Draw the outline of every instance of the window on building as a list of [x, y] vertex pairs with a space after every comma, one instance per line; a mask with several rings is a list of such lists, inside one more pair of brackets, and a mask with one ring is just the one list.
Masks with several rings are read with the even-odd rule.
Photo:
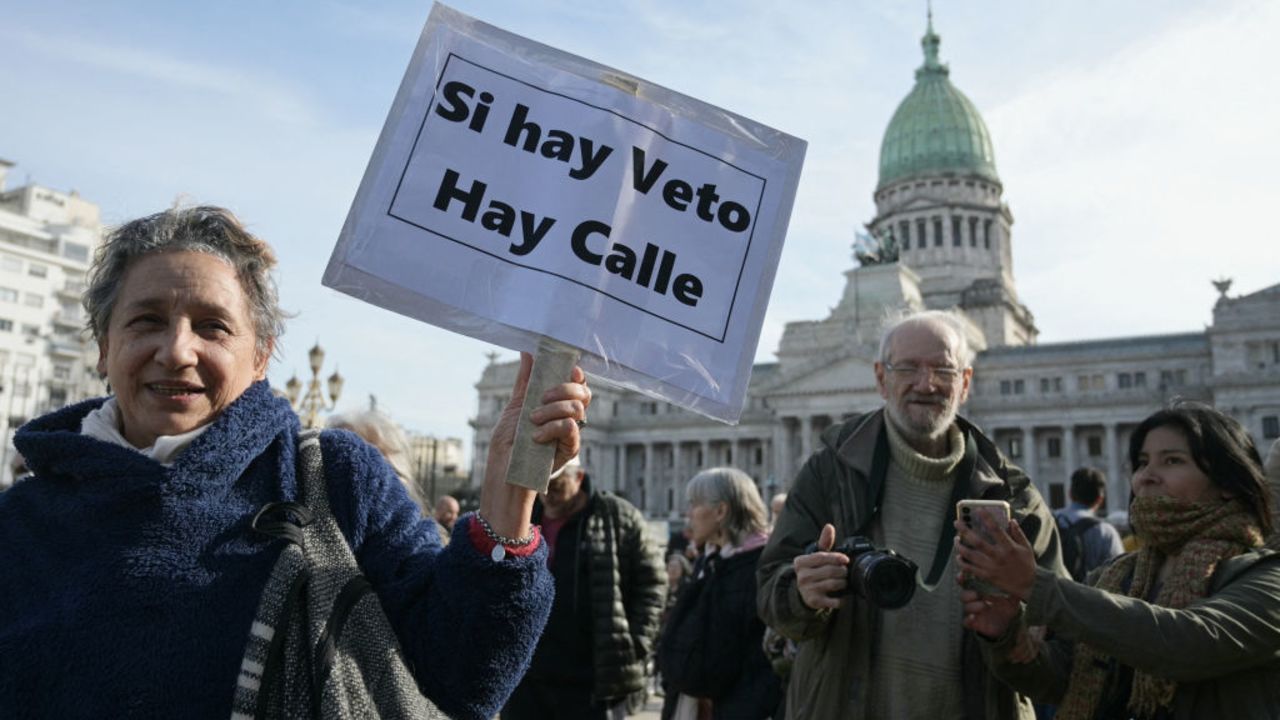
[[1022, 379], [1016, 379], [1014, 382], [1014, 386], [1013, 391], [1015, 395], [1020, 395], [1024, 394], [1025, 390], [1025, 381]]
[[1049, 487], [1049, 495], [1050, 507], [1055, 508], [1061, 508], [1066, 506], [1067, 502], [1066, 492], [1064, 483], [1051, 483]]
[[755, 465], [763, 465], [763, 447], [757, 446], [755, 449]]
[[985, 219], [983, 226], [983, 239], [984, 249], [991, 249], [991, 227], [992, 221], [989, 219]]
[[12, 320], [4, 319], [0, 319], [0, 331], [6, 332], [10, 332], [13, 330], [14, 324]]
[[28, 267], [28, 274], [33, 277], [44, 278], [48, 276], [48, 268], [47, 266], [35, 263], [31, 263]]
[[1015, 437], [1010, 437], [1008, 440], [1008, 452], [1010, 457], [1015, 458], [1020, 458], [1022, 455], [1022, 442], [1021, 438]]
[[1090, 376], [1086, 375], [1080, 375], [1077, 379], [1077, 390], [1084, 392], [1090, 390], [1091, 386]]
[[51, 408], [57, 408], [66, 405], [67, 401], [67, 391], [63, 388], [51, 388], [49, 391], [49, 404]]
[[29, 307], [40, 308], [44, 306], [44, 297], [37, 293], [26, 293], [24, 297], [24, 304]]
[[1273, 364], [1280, 364], [1280, 342], [1273, 341], [1270, 344]]
[[13, 272], [17, 273], [22, 271], [22, 263], [21, 259], [11, 256], [5, 255], [0, 257], [0, 269], [7, 272]]
[[958, 247], [962, 245], [962, 222], [960, 216], [952, 216], [952, 245]]
[[1146, 375], [1144, 371], [1139, 371], [1134, 373], [1134, 387], [1139, 388], [1146, 388]]
[[904, 220], [899, 223], [899, 230], [901, 246], [903, 250], [910, 250], [910, 223]]
[[62, 252], [63, 256], [76, 261], [87, 262], [89, 258], [89, 247], [78, 243], [70, 242], [64, 242]]
[[974, 217], [969, 217], [969, 243], [971, 247], [976, 247], [978, 233], [977, 228], [978, 218]]
[[19, 297], [18, 291], [14, 289], [4, 287], [0, 287], [0, 301], [9, 302], [17, 302]]
[[14, 383], [14, 396], [20, 398], [26, 398], [30, 396], [31, 392], [31, 383], [25, 380]]
[[38, 337], [40, 334], [40, 328], [38, 325], [28, 324], [24, 323], [21, 328], [21, 331], [24, 336], [33, 337]]
[[1097, 457], [1102, 455], [1102, 436], [1091, 435], [1087, 437], [1087, 444], [1088, 454], [1092, 457]]
[[1127, 372], [1122, 372], [1117, 374], [1117, 384], [1120, 389], [1127, 389], [1133, 387], [1133, 379], [1131, 374]]
[[667, 488], [667, 512], [674, 510], [675, 506], [674, 490], [671, 488]]
[[940, 217], [933, 217], [933, 236], [934, 240], [933, 244], [935, 247], [939, 247], [943, 245], [943, 224]]
[[920, 249], [924, 249], [927, 245], [927, 222], [923, 219], [917, 219], [916, 226], [917, 247]]
[[1262, 420], [1263, 439], [1273, 439], [1280, 438], [1280, 416], [1264, 416]]
[[1061, 455], [1061, 438], [1057, 437], [1049, 437], [1047, 440], [1047, 456], [1050, 458], [1059, 458]]
[[1000, 380], [1000, 395], [1008, 395], [1012, 394], [1012, 382], [1009, 380]]
[[1105, 389], [1105, 379], [1103, 375], [1099, 374], [1094, 374], [1091, 379], [1092, 381], [1092, 389], [1100, 391]]

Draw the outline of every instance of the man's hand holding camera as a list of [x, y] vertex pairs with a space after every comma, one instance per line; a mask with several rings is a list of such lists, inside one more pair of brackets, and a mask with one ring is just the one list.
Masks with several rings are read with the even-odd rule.
[[897, 609], [908, 603], [914, 594], [917, 580], [917, 567], [914, 562], [889, 549], [878, 549], [867, 536], [851, 536], [835, 545], [835, 528], [830, 524], [825, 524], [818, 541], [806, 548], [805, 554], [794, 558], [793, 564], [797, 572], [797, 586], [806, 605], [816, 610], [833, 610], [843, 605], [843, 596], [853, 594], [885, 609]]
[[804, 604], [815, 610], [835, 610], [845, 604], [850, 558], [843, 553], [831, 552], [836, 540], [836, 532], [834, 526], [828, 523], [822, 529], [817, 544], [817, 552], [798, 555], [792, 560], [796, 573], [796, 584]]

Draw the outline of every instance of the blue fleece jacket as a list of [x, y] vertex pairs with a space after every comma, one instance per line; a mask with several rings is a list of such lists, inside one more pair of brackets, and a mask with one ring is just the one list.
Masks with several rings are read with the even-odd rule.
[[[298, 421], [287, 404], [263, 382], [255, 383], [167, 468], [135, 451], [78, 434], [82, 418], [104, 400], [90, 400], [32, 421], [18, 432], [15, 443], [35, 475], [0, 495], [0, 717], [100, 718], [115, 717], [228, 718], [240, 663], [259, 596], [281, 545], [249, 530], [251, 517], [265, 502], [296, 498], [295, 461]], [[425, 694], [452, 718], [492, 718], [524, 672], [548, 615], [553, 589], [543, 548], [530, 557], [493, 562], [470, 542], [465, 519], [454, 529], [454, 541], [442, 550], [434, 522], [422, 516], [378, 452], [346, 431], [326, 431], [321, 438], [332, 510], [359, 563], [380, 598]]]

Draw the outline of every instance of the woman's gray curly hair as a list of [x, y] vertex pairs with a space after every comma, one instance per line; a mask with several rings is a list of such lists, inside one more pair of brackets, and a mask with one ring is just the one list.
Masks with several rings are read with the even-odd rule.
[[150, 254], [169, 252], [201, 252], [222, 259], [234, 269], [244, 292], [255, 329], [256, 347], [264, 356], [272, 349], [274, 340], [283, 334], [286, 315], [279, 306], [277, 286], [270, 272], [277, 262], [274, 253], [267, 243], [250, 233], [230, 211], [213, 205], [171, 209], [127, 222], [112, 230], [95, 252], [83, 301], [88, 317], [88, 327], [97, 341], [104, 341], [123, 279], [134, 261]]
[[725, 503], [727, 508], [723, 529], [733, 545], [740, 545], [747, 536], [768, 530], [767, 515], [763, 500], [757, 487], [749, 475], [739, 469], [731, 467], [716, 467], [701, 471], [690, 480], [686, 489], [689, 505]]

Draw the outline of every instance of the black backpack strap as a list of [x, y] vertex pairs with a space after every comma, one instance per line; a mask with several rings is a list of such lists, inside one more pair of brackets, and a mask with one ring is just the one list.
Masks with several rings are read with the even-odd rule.
[[890, 458], [890, 452], [887, 429], [882, 426], [876, 440], [870, 471], [870, 475], [867, 480], [867, 498], [869, 511], [864, 522], [856, 531], [854, 535], [867, 535], [871, 524], [878, 515], [885, 485]]

